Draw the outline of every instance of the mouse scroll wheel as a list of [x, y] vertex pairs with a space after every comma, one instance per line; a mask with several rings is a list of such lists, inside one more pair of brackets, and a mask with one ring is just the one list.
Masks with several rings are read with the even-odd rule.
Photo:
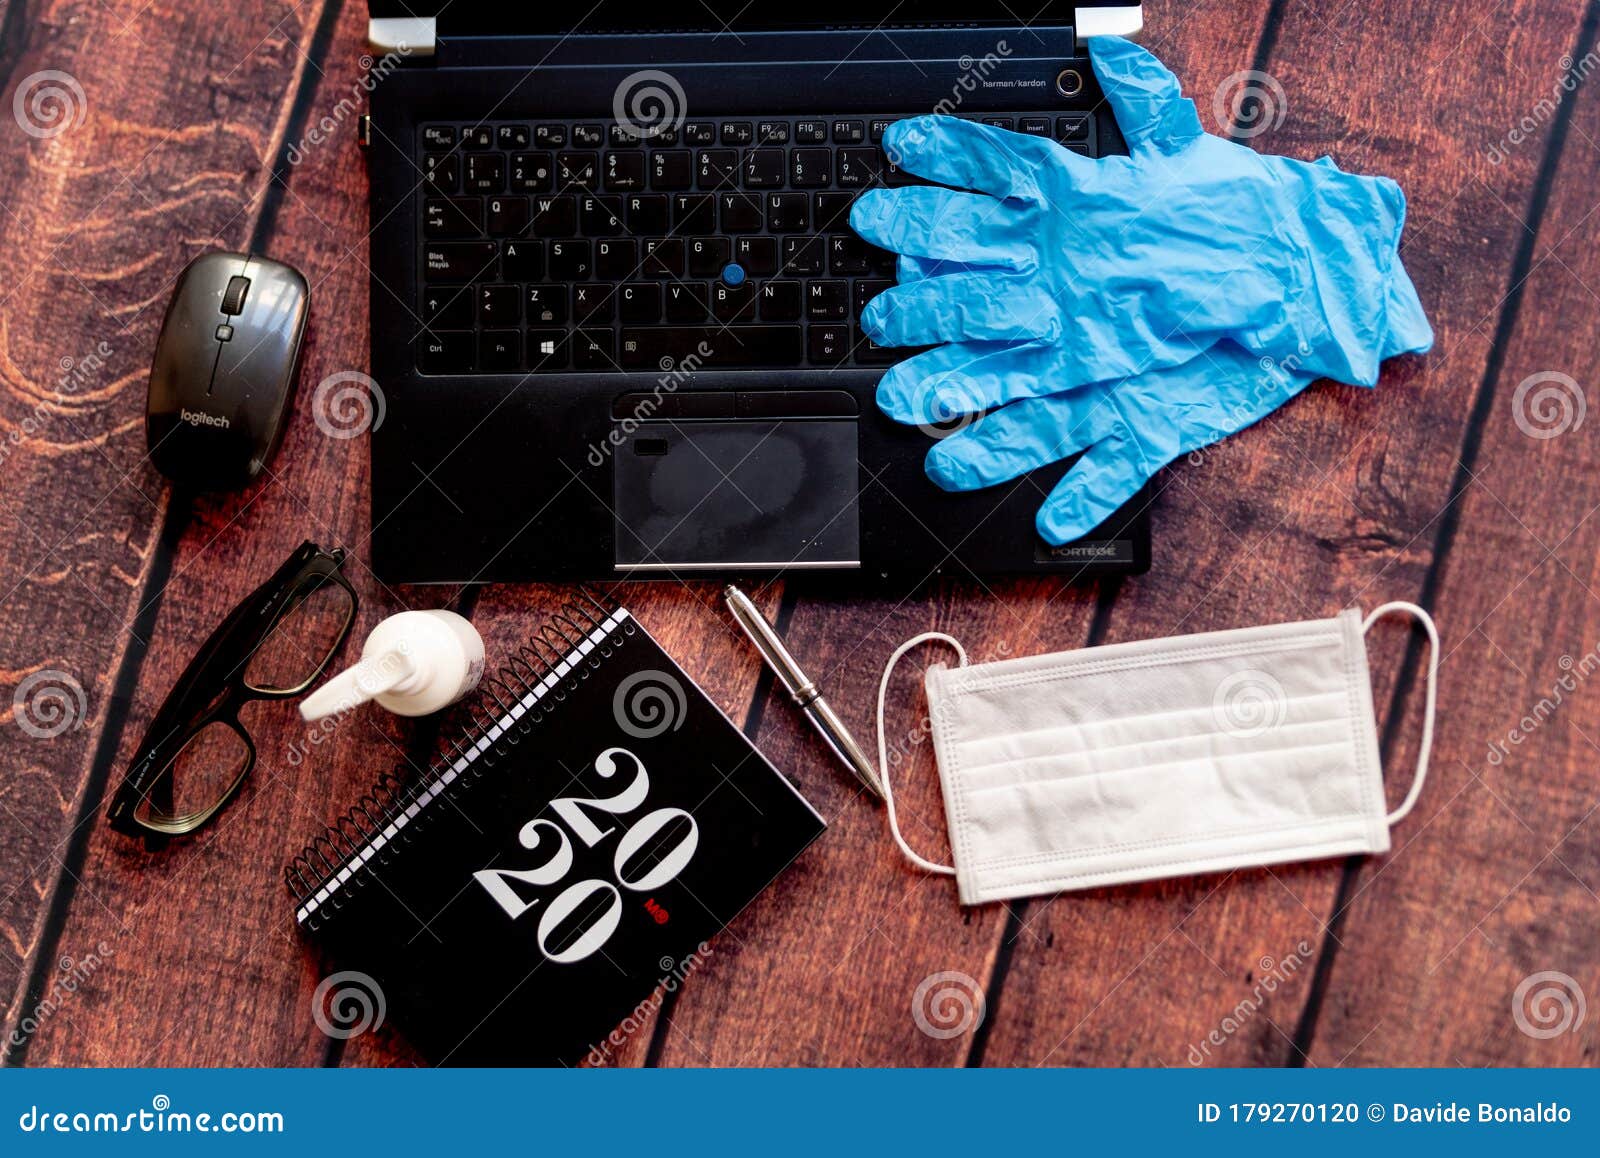
[[232, 276], [222, 296], [221, 313], [228, 315], [237, 315], [242, 312], [244, 301], [250, 285], [250, 279], [242, 276]]

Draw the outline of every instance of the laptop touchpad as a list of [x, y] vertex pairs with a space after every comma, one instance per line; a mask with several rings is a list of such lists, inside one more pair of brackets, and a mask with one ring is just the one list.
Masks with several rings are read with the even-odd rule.
[[615, 560], [617, 570], [683, 570], [729, 568], [859, 567], [857, 422], [853, 397], [840, 391], [698, 394], [672, 399], [671, 413], [613, 421]]

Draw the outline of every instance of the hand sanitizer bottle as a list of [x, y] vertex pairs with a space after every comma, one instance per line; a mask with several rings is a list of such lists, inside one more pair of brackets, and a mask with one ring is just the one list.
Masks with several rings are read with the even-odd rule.
[[462, 698], [476, 686], [484, 669], [485, 648], [480, 635], [468, 620], [448, 610], [402, 611], [380, 622], [366, 640], [359, 663], [335, 676], [301, 702], [298, 710], [306, 721], [348, 711], [370, 699], [388, 710], [405, 717], [431, 714]]

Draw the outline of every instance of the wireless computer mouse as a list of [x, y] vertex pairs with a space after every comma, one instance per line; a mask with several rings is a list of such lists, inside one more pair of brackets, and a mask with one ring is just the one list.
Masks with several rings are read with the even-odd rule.
[[308, 285], [303, 275], [286, 265], [260, 256], [218, 252], [201, 255], [188, 265], [178, 279], [156, 344], [147, 400], [146, 430], [150, 457], [160, 471], [174, 481], [200, 490], [240, 489], [258, 476], [280, 441], [297, 372], [308, 309]]

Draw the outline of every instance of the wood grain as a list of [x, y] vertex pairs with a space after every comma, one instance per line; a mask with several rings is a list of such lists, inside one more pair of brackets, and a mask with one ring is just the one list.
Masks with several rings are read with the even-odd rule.
[[[1345, 926], [1312, 1056], [1320, 1064], [1592, 1066], [1600, 1059], [1600, 1029], [1592, 1012], [1600, 984], [1595, 914], [1600, 882], [1600, 801], [1594, 772], [1600, 738], [1600, 655], [1600, 514], [1594, 480], [1595, 429], [1582, 413], [1595, 402], [1600, 363], [1592, 338], [1600, 276], [1594, 191], [1600, 183], [1600, 94], [1590, 84], [1577, 89], [1565, 138], [1502, 360], [1494, 366], [1476, 435], [1461, 451], [1465, 488], [1454, 513], [1460, 518], [1431, 603], [1446, 644], [1439, 689], [1439, 728], [1428, 784], [1414, 816], [1397, 830], [1394, 854], [1362, 865], [1345, 904]], [[1529, 82], [1548, 95], [1562, 80], [1561, 51], [1527, 57]], [[1409, 726], [1392, 747], [1390, 777], [1404, 779], [1417, 758], [1417, 730]], [[1411, 717], [1422, 711], [1421, 687], [1413, 686], [1402, 702]], [[1504, 129], [1493, 124], [1472, 144], [1486, 148]], [[1507, 197], [1502, 215], [1528, 216], [1520, 202]], [[1479, 171], [1476, 179], [1497, 185], [1498, 169]], [[1565, 45], [1568, 58], [1584, 59], [1594, 41], [1575, 51]], [[1580, 1019], [1576, 1006], [1586, 993], [1590, 1015]]]
[[[1578, 14], [1533, 4], [1507, 9], [1473, 35], [1463, 35], [1482, 15], [1480, 4], [1435, 2], [1414, 6], [1405, 27], [1405, 52], [1395, 52], [1393, 27], [1380, 19], [1337, 20], [1336, 5], [1288, 5], [1265, 68], [1284, 92], [1284, 123], [1250, 141], [1257, 149], [1311, 158], [1328, 151], [1347, 170], [1393, 175], [1409, 196], [1411, 215], [1403, 252], [1440, 339], [1432, 356], [1391, 362], [1374, 392], [1323, 383], [1249, 431], [1170, 469], [1156, 516], [1157, 563], [1150, 574], [1126, 585], [1110, 615], [1107, 640], [1134, 639], [1331, 615], [1344, 607], [1419, 596], [1432, 555], [1432, 526], [1447, 501], [1474, 385], [1481, 378], [1520, 223], [1500, 204], [1526, 205], [1538, 165], [1538, 146], [1502, 165], [1493, 191], [1474, 178], [1486, 165], [1476, 149], [1487, 132], [1509, 121], [1543, 82], [1499, 71], [1499, 61], [1554, 59], [1575, 42]], [[1334, 907], [1342, 866], [1330, 861], [1205, 877], [1151, 887], [1068, 894], [1028, 911], [990, 1042], [991, 1058], [1031, 1064], [1299, 1064], [1296, 1031]], [[1371, 648], [1376, 703], [1384, 715], [1401, 665], [1403, 629], [1376, 631]], [[1459, 78], [1496, 74], [1487, 92]]]
[[[213, 12], [155, 4], [136, 14], [58, 2], [7, 14], [7, 110], [22, 89], [30, 125], [7, 123], [11, 144], [0, 157], [0, 416], [0, 507], [8, 521], [7, 548], [0, 552], [0, 692], [6, 735], [0, 818], [0, 982], [11, 1027], [24, 1015], [22, 987], [58, 888], [100, 740], [121, 722], [123, 705], [113, 701], [115, 673], [141, 650], [140, 605], [169, 503], [163, 485], [144, 459], [143, 404], [151, 348], [173, 280], [187, 261], [206, 248], [244, 246], [278, 146], [288, 99], [307, 64], [292, 43], [308, 31], [294, 12], [267, 22], [251, 5]], [[33, 676], [66, 689], [77, 723], [57, 736], [40, 738], [14, 727], [16, 689]], [[211, 585], [221, 587], [229, 562], [222, 554], [205, 569]], [[87, 999], [54, 1019], [59, 1026], [89, 1011]], [[193, 636], [172, 632], [173, 655]], [[96, 907], [92, 886], [76, 899]], [[64, 941], [62, 954], [87, 952]]]

